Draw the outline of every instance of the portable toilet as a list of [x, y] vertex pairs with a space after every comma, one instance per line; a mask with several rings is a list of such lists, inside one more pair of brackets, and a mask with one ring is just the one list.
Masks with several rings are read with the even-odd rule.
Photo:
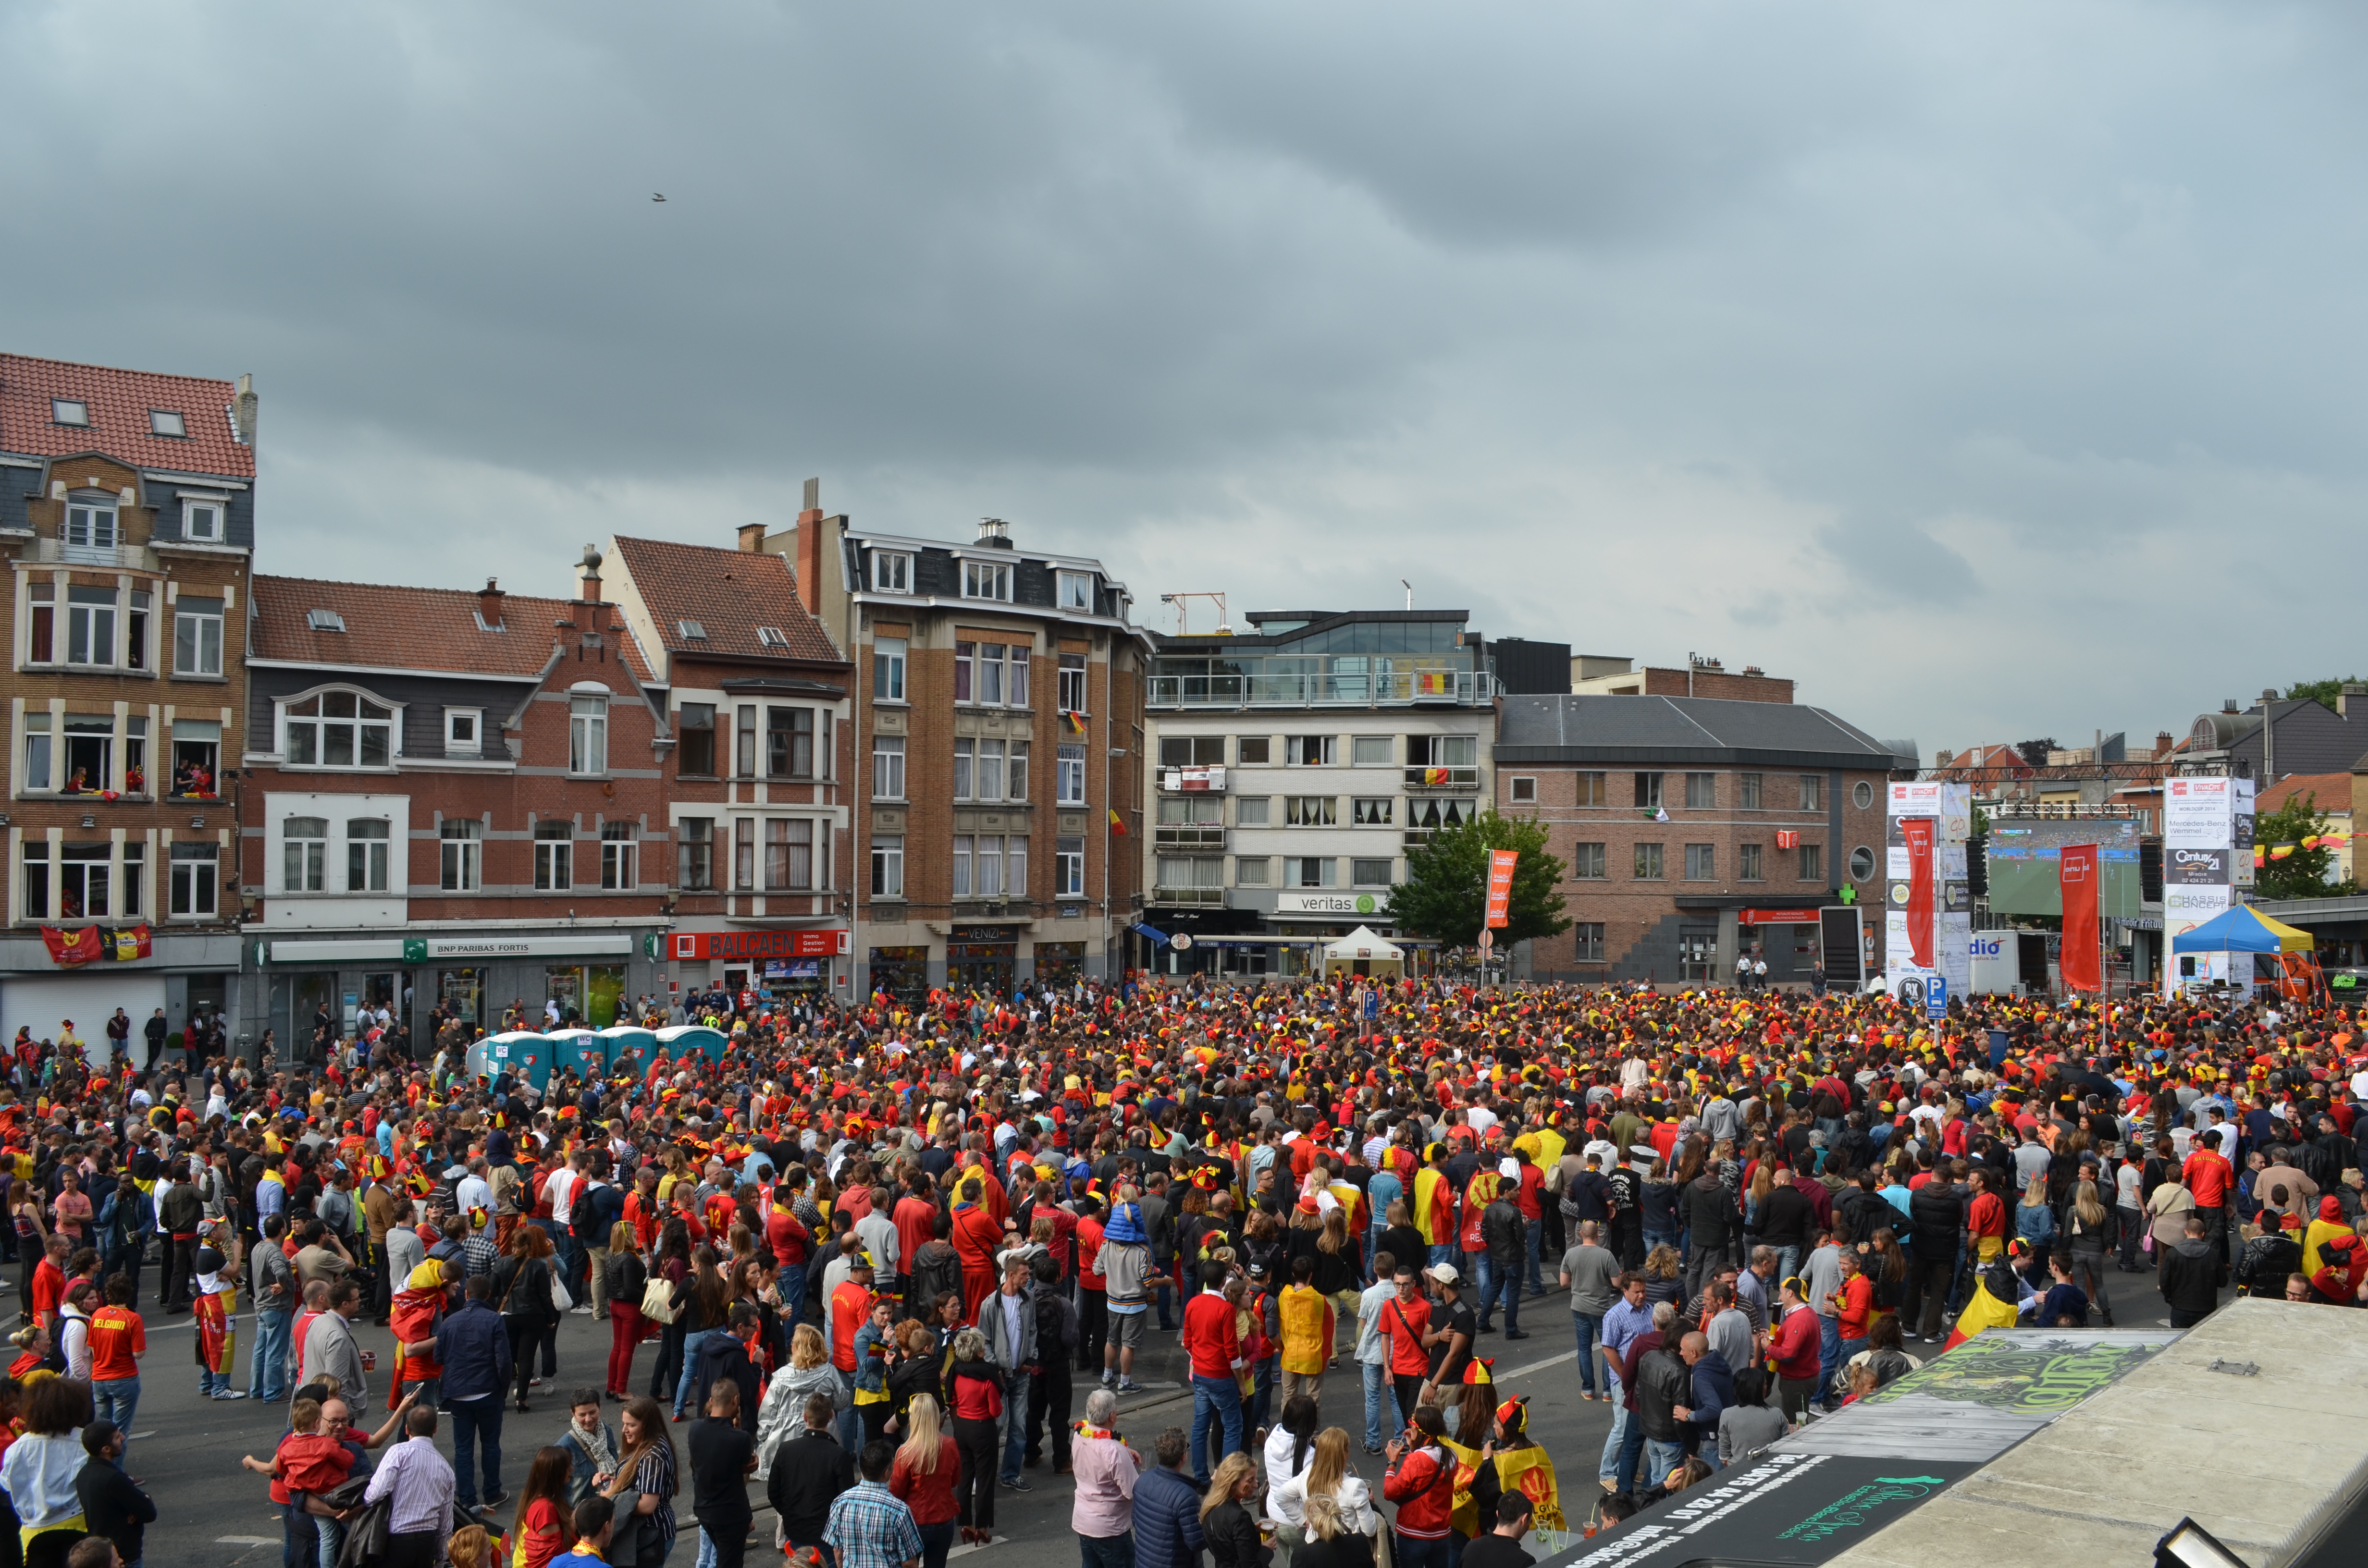
[[573, 1070], [586, 1082], [596, 1082], [605, 1076], [609, 1060], [609, 1044], [602, 1035], [583, 1028], [564, 1028], [550, 1031], [546, 1038], [550, 1042], [552, 1071]]
[[547, 1091], [551, 1073], [552, 1043], [542, 1035], [528, 1031], [511, 1031], [484, 1038], [469, 1047], [464, 1059], [466, 1069], [473, 1076], [490, 1079], [506, 1068], [524, 1074], [538, 1093]]
[[722, 1032], [708, 1027], [686, 1025], [670, 1027], [655, 1032], [655, 1044], [666, 1051], [670, 1059], [678, 1062], [694, 1052], [712, 1062], [721, 1062], [729, 1049], [729, 1039]]
[[632, 1075], [638, 1077], [645, 1071], [657, 1051], [656, 1038], [651, 1030], [636, 1026], [620, 1024], [598, 1031], [607, 1047], [607, 1073], [612, 1076]]

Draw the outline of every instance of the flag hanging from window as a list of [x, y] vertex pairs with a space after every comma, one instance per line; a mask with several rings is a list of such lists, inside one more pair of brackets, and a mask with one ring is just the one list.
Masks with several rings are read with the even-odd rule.
[[1128, 836], [1128, 830], [1114, 809], [1110, 809], [1108, 813], [1110, 827], [1114, 834], [1120, 836]]
[[1083, 715], [1074, 710], [1063, 710], [1062, 717], [1066, 722], [1072, 733], [1082, 734], [1086, 732], [1087, 725]]

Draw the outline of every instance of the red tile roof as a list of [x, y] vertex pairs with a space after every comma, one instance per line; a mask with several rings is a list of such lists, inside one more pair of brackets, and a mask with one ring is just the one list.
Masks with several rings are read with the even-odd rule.
[[[622, 537], [616, 539], [616, 568], [630, 573], [667, 652], [686, 655], [844, 664], [845, 659], [799, 597], [794, 574], [781, 555]], [[758, 627], [770, 627], [783, 633], [785, 645], [760, 642]], [[679, 622], [695, 621], [707, 632], [704, 641], [683, 636]]]
[[[480, 594], [472, 590], [368, 585], [257, 574], [252, 581], [256, 610], [250, 656], [264, 659], [509, 676], [535, 676], [544, 669], [555, 641], [554, 622], [572, 618], [576, 601], [511, 594], [502, 598], [500, 632], [479, 628]], [[650, 685], [655, 677], [620, 613], [611, 605], [604, 610], [612, 644], [621, 648], [636, 680]], [[336, 611], [344, 620], [345, 631], [313, 631], [307, 615], [315, 608]]]
[[2275, 785], [2260, 790], [2256, 808], [2260, 814], [2270, 814], [2284, 808], [2292, 800], [2314, 793], [2316, 809], [2324, 813], [2349, 813], [2351, 809], [2352, 775], [2348, 772], [2289, 777], [2280, 779]]
[[[253, 449], [238, 442], [231, 419], [236, 388], [228, 381], [121, 369], [0, 353], [0, 449], [32, 457], [55, 457], [96, 451], [136, 466], [247, 479], [256, 473]], [[60, 425], [53, 417], [52, 399], [72, 399], [85, 403], [90, 422], [87, 426]], [[181, 413], [187, 437], [157, 436], [152, 429], [151, 411]]]

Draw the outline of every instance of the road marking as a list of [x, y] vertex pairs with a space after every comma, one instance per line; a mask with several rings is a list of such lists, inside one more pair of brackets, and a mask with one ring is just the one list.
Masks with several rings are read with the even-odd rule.
[[1577, 1353], [1575, 1349], [1570, 1351], [1497, 1375], [1499, 1381], [1529, 1374], [1565, 1362], [1576, 1361]]
[[229, 1535], [216, 1538], [215, 1544], [229, 1544], [248, 1547], [266, 1546], [283, 1543], [279, 1538], [240, 1535]]

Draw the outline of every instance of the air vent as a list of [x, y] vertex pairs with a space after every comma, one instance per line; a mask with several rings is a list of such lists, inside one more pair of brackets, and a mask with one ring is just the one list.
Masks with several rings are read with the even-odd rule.
[[788, 648], [788, 640], [782, 629], [769, 626], [761, 626], [757, 629], [760, 646]]
[[308, 629], [317, 631], [331, 631], [343, 632], [347, 630], [340, 612], [324, 608], [308, 609], [306, 618]]
[[685, 640], [699, 641], [706, 641], [708, 635], [703, 626], [699, 620], [682, 619], [677, 622], [678, 632]]

